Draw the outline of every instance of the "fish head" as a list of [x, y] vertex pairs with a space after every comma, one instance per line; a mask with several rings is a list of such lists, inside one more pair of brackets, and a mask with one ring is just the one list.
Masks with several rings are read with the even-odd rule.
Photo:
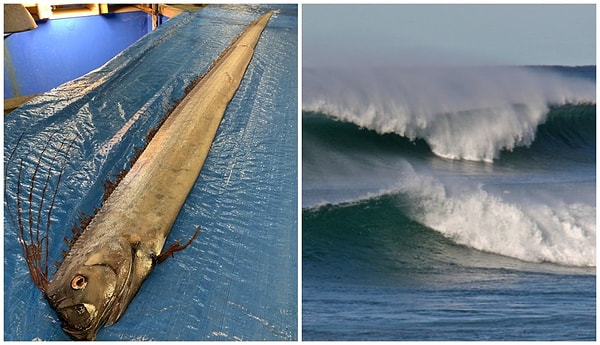
[[72, 338], [78, 340], [91, 340], [95, 339], [96, 334], [103, 325], [114, 323], [126, 308], [126, 303], [119, 303], [128, 297], [133, 263], [133, 253], [131, 245], [124, 239], [94, 246], [81, 256], [73, 250], [61, 265], [53, 278], [49, 283], [45, 293], [50, 304], [62, 321], [62, 329]]

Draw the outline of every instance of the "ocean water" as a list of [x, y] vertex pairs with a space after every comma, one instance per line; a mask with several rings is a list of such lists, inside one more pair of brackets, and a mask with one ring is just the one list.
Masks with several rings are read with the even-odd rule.
[[184, 95], [186, 86], [206, 71], [213, 61], [246, 26], [268, 10], [277, 10], [262, 35], [241, 85], [227, 109], [199, 178], [174, 224], [166, 244], [189, 239], [199, 224], [202, 230], [191, 246], [155, 268], [118, 322], [99, 331], [97, 340], [293, 340], [298, 338], [297, 278], [298, 199], [297, 174], [297, 5], [242, 6], [207, 6], [197, 13], [185, 13], [170, 20], [100, 68], [83, 77], [52, 90], [6, 116], [4, 120], [4, 230], [4, 340], [68, 340], [55, 313], [32, 282], [17, 237], [20, 217], [26, 230], [48, 234], [50, 278], [64, 248], [63, 237], [71, 238], [71, 228], [79, 223], [80, 214], [91, 214], [101, 203], [104, 183], [126, 168], [136, 149], [142, 147], [147, 133]]
[[302, 163], [302, 340], [596, 340], [596, 129], [595, 66], [573, 68], [557, 67], [484, 67], [369, 69], [304, 69], [303, 74]]

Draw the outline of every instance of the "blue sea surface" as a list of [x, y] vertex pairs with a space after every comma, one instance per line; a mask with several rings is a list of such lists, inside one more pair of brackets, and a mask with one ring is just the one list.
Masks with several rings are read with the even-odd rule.
[[32, 282], [17, 238], [18, 218], [44, 233], [49, 230], [50, 278], [54, 270], [53, 261], [60, 260], [64, 237], [71, 238], [71, 228], [78, 223], [82, 214], [90, 215], [101, 205], [104, 182], [115, 178], [144, 143], [146, 135], [185, 94], [185, 88], [195, 79], [204, 74], [214, 60], [248, 24], [270, 9], [276, 10], [263, 33], [241, 85], [227, 109], [199, 178], [179, 214], [166, 243], [189, 239], [198, 225], [202, 230], [191, 246], [155, 268], [118, 322], [99, 331], [96, 340], [294, 340], [298, 338], [297, 278], [297, 94], [297, 5], [207, 6], [196, 13], [185, 13], [172, 19], [93, 72], [41, 95], [5, 117], [5, 151], [4, 322], [4, 340], [68, 340], [55, 313]]
[[467, 341], [596, 340], [596, 125], [595, 66], [569, 67], [485, 67], [363, 68], [316, 68], [303, 70], [302, 159], [302, 340]]
[[456, 341], [484, 341], [595, 340], [595, 275], [583, 272], [570, 272], [566, 270], [550, 273], [526, 270], [498, 269], [471, 269], [460, 267], [449, 269], [444, 273], [432, 274], [427, 278], [418, 275], [397, 279], [374, 277], [355, 278], [351, 280], [315, 278], [312, 272], [316, 268], [304, 261], [305, 271], [303, 278], [303, 340], [317, 340]]

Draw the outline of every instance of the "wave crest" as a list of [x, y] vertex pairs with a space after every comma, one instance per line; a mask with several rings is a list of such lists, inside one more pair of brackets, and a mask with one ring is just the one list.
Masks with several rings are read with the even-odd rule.
[[411, 69], [305, 70], [303, 78], [303, 110], [324, 113], [344, 121], [374, 130], [381, 134], [394, 133], [412, 140], [419, 138], [426, 140], [434, 153], [445, 158], [481, 161], [492, 161], [497, 158], [502, 150], [512, 150], [519, 146], [528, 146], [533, 142], [537, 126], [545, 121], [550, 105], [586, 103], [595, 103], [595, 83], [590, 80], [566, 77], [546, 70], [536, 70], [514, 67], [498, 67], [494, 68], [426, 68]]
[[451, 195], [439, 182], [423, 177], [414, 176], [409, 183], [400, 188], [416, 201], [411, 211], [412, 216], [421, 223], [445, 235], [457, 243], [476, 249], [532, 262], [551, 262], [564, 265], [595, 267], [596, 249], [595, 208], [581, 203], [571, 203], [559, 202], [551, 207], [538, 203], [529, 203], [515, 204], [504, 201], [499, 197], [488, 193], [482, 189], [464, 191]]

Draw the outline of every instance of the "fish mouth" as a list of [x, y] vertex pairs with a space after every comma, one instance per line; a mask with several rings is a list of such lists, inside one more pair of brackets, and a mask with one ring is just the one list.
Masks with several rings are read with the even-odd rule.
[[82, 340], [91, 341], [95, 340], [96, 334], [97, 333], [96, 329], [78, 330], [70, 328], [67, 326], [63, 324], [62, 328], [64, 332], [70, 336], [73, 340]]
[[[72, 305], [62, 307], [57, 310], [60, 319], [63, 320], [62, 328], [73, 340], [94, 340], [97, 331], [100, 327], [100, 325], [96, 318], [96, 307], [90, 304], [84, 303]], [[66, 320], [70, 320], [67, 323]]]

